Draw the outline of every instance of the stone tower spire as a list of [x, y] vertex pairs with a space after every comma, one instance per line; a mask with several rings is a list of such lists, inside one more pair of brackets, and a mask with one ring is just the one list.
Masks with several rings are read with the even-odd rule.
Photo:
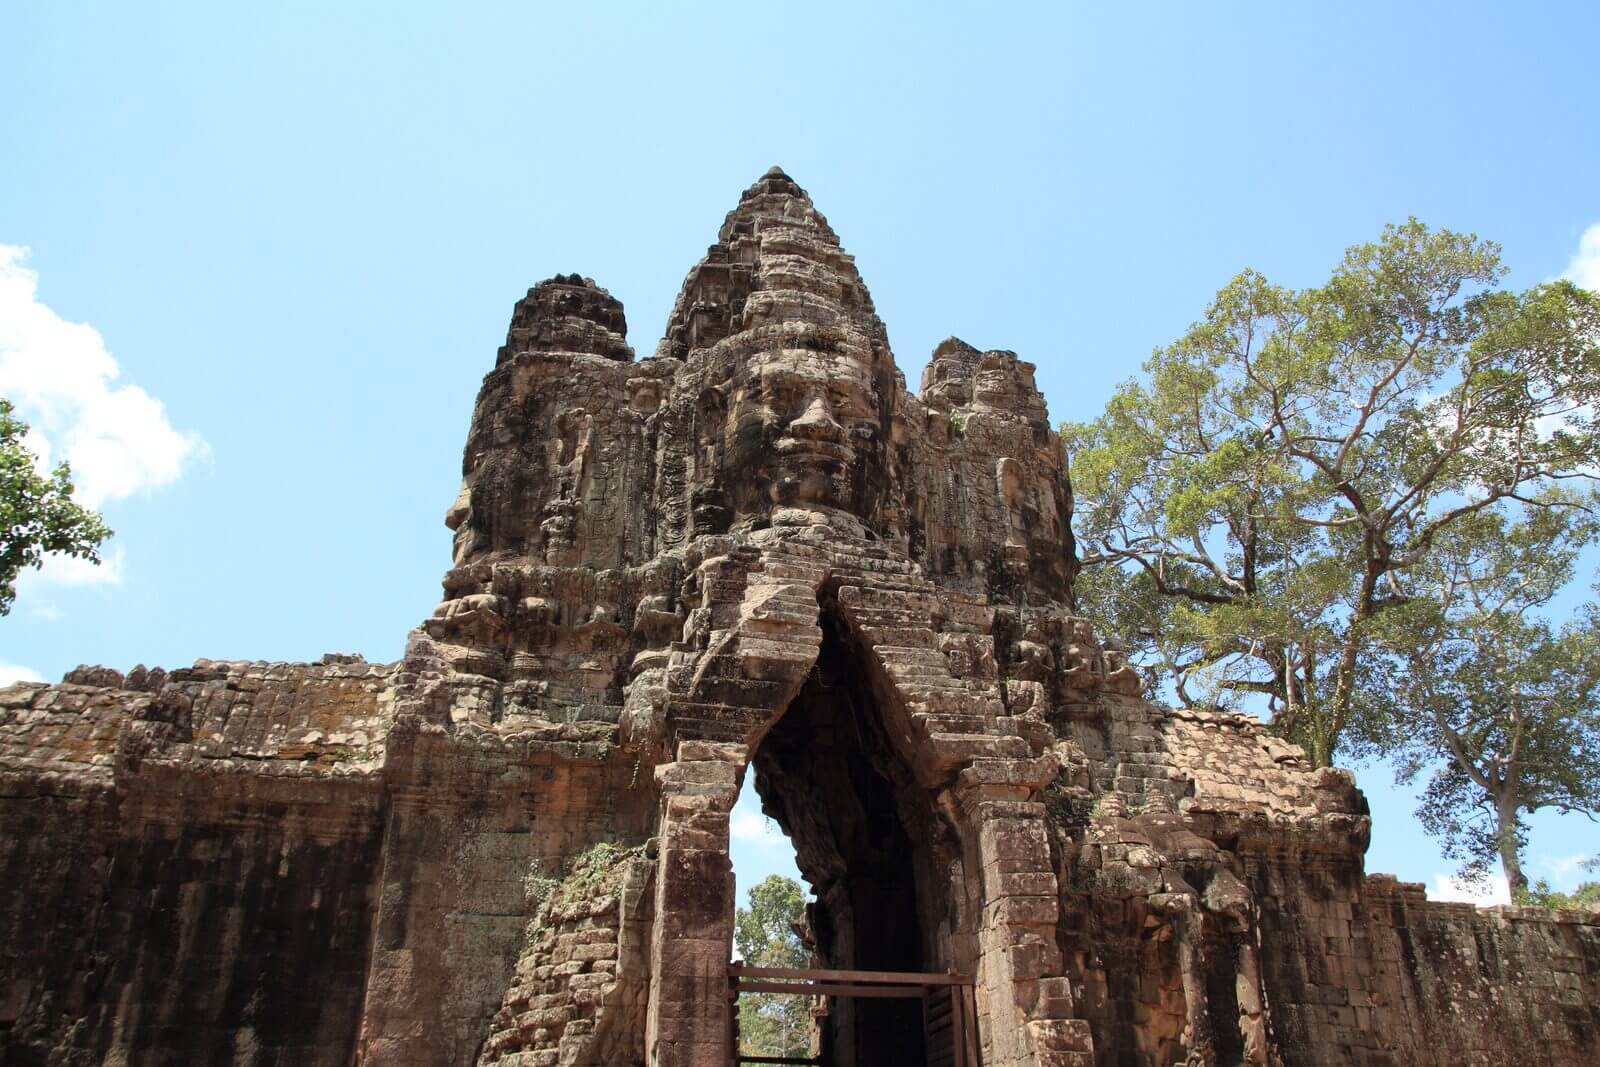
[[720, 228], [718, 240], [688, 274], [656, 355], [688, 365], [675, 393], [676, 409], [691, 441], [691, 528], [700, 534], [761, 527], [774, 522], [878, 528], [889, 479], [887, 444], [894, 411], [903, 389], [882, 324], [851, 257], [804, 190], [775, 166], [745, 191]]
[[725, 216], [716, 242], [688, 274], [673, 309], [657, 355], [682, 359], [738, 331], [788, 322], [805, 322], [823, 326], [851, 326], [887, 351], [886, 333], [851, 257], [841, 248], [839, 239], [802, 187], [775, 165], [743, 193], [737, 206]]

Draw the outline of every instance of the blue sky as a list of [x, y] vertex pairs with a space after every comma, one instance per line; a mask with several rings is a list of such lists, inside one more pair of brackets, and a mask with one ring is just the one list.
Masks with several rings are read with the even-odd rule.
[[[1500, 240], [1516, 287], [1563, 273], [1600, 215], [1595, 56], [1600, 10], [1595, 4], [988, 5], [980, 16], [943, 5], [463, 4], [449, 13], [392, 0], [382, 4], [7, 4], [0, 11], [0, 275], [13, 348], [0, 374], [57, 458], [68, 455], [118, 533], [110, 568], [51, 567], [28, 582], [0, 629], [0, 661], [51, 678], [80, 662], [181, 665], [200, 657], [307, 659], [335, 649], [394, 659], [407, 629], [430, 612], [450, 550], [442, 514], [454, 495], [473, 396], [525, 288], [559, 270], [590, 274], [625, 302], [636, 351], [651, 352], [679, 283], [743, 188], [775, 162], [806, 186], [857, 258], [909, 380], [947, 334], [1034, 360], [1054, 418], [1089, 419], [1153, 348], [1177, 337], [1225, 281], [1247, 264], [1295, 286], [1321, 281], [1346, 247], [1407, 216]], [[1410, 803], [1376, 768], [1361, 774], [1379, 819], [1369, 866], [1431, 883], [1450, 866], [1410, 823]], [[1571, 885], [1570, 857], [1600, 851], [1600, 834], [1586, 820], [1539, 818], [1530, 851], [1532, 871]], [[740, 867], [778, 852], [747, 819]]]

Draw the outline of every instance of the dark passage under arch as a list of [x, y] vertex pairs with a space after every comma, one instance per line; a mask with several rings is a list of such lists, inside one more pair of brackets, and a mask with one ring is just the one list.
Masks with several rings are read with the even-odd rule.
[[[798, 865], [817, 896], [810, 915], [818, 966], [844, 970], [942, 973], [952, 966], [949, 876], [954, 837], [945, 828], [925, 788], [918, 785], [890, 737], [894, 727], [873, 687], [868, 663], [837, 615], [825, 605], [822, 617], [823, 640], [816, 665], [788, 709], [764, 738], [752, 759], [763, 810], [780, 824], [795, 845]], [[930, 1063], [922, 1003], [916, 1000], [833, 998], [822, 1022], [823, 1061], [842, 1067]]]

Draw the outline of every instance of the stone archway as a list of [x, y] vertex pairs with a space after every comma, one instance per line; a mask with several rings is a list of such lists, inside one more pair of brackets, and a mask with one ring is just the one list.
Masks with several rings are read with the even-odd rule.
[[[840, 966], [862, 967], [875, 958], [908, 969], [975, 974], [978, 1030], [987, 1067], [1056, 1067], [1086, 1047], [1087, 1033], [1073, 1022], [1053, 931], [1059, 903], [1038, 791], [1054, 776], [1056, 764], [1017, 733], [991, 680], [954, 676], [940, 646], [934, 589], [916, 567], [874, 543], [813, 534], [776, 537], [701, 560], [688, 585], [693, 645], [667, 673], [670, 762], [656, 768], [661, 807], [646, 1049], [651, 1066], [726, 1064], [729, 1049], [728, 969], [735, 902], [728, 850], [728, 818], [751, 757], [776, 780], [766, 793], [792, 837], [812, 839], [800, 866], [830, 895], [826, 950]], [[793, 800], [816, 792], [808, 783], [832, 773], [810, 765], [807, 749], [830, 733], [845, 744], [844, 777], [832, 811]], [[872, 1008], [845, 1012], [838, 1040], [851, 1042], [859, 1062], [881, 1042], [865, 1030], [906, 1033], [908, 1020]], [[896, 903], [892, 910], [867, 899], [875, 879]], [[986, 617], [978, 602], [952, 609]]]
[[[830, 598], [824, 595], [820, 621], [822, 640], [817, 659], [795, 697], [755, 748], [750, 760], [764, 811], [781, 825], [795, 845], [798, 865], [818, 896], [811, 918], [818, 966], [838, 970], [939, 973], [969, 969], [976, 955], [959, 830], [916, 774], [903, 751], [911, 724], [873, 683], [871, 654], [852, 635]], [[836, 999], [823, 1025], [823, 1046], [832, 1063], [845, 1067], [890, 1062], [912, 1065], [928, 1062], [921, 1003], [911, 999]]]

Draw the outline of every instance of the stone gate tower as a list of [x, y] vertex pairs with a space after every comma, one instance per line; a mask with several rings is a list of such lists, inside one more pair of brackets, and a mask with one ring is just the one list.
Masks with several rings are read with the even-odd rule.
[[[59, 684], [0, 691], [0, 1047], [8, 1062], [720, 1067], [730, 1062], [727, 995], [733, 904], [728, 815], [746, 773], [791, 840], [813, 891], [816, 953], [826, 967], [973, 974], [981, 1058], [987, 1067], [1163, 1067], [1170, 1064], [1590, 1064], [1600, 1039], [1600, 926], [1545, 911], [1424, 904], [1419, 888], [1363, 875], [1367, 809], [1347, 772], [1315, 769], [1249, 718], [1161, 708], [1139, 699], [1139, 677], [1073, 615], [1071, 501], [1064, 456], [1027, 362], [952, 339], [938, 346], [915, 395], [906, 388], [864, 282], [804, 190], [775, 168], [747, 190], [685, 282], [653, 359], [634, 359], [621, 304], [587, 278], [559, 275], [529, 290], [479, 395], [467, 444], [443, 600], [393, 666], [334, 656], [314, 665], [203, 662], [175, 671], [80, 669]], [[914, 1004], [861, 1001], [832, 1007], [824, 1047], [838, 1067], [936, 1063]]]

